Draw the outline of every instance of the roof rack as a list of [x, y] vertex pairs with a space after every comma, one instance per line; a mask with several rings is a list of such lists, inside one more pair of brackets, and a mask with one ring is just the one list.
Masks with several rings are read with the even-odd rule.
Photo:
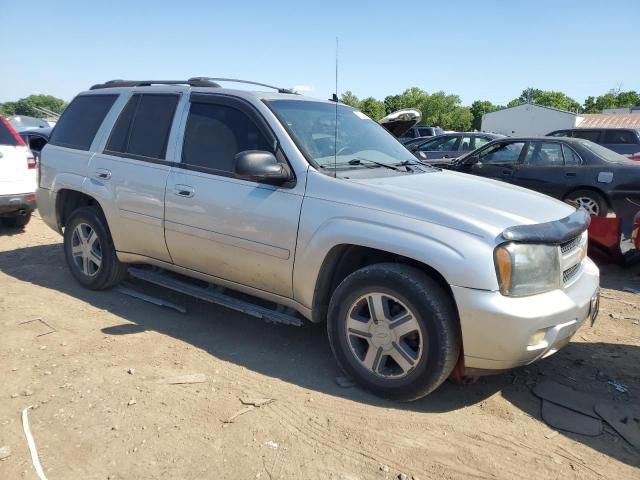
[[221, 81], [226, 82], [230, 82], [246, 84], [260, 86], [270, 88], [278, 91], [278, 93], [299, 94], [292, 89], [279, 87], [278, 87], [262, 83], [245, 80], [228, 78], [199, 77], [194, 77], [188, 80], [190, 81], [201, 82], [207, 82], [205, 81], [214, 82]]
[[147, 86], [154, 85], [188, 85], [194, 87], [220, 87], [220, 85], [205, 78], [193, 78], [188, 80], [111, 80], [101, 84], [93, 85], [90, 90], [102, 89], [104, 88], [127, 87]]

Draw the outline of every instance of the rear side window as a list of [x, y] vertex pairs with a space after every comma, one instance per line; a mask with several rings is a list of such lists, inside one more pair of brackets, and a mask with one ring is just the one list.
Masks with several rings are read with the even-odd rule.
[[566, 130], [562, 130], [560, 131], [555, 131], [548, 134], [547, 136], [558, 137], [569, 137], [571, 136], [570, 131]]
[[630, 131], [624, 130], [606, 130], [604, 133], [604, 137], [603, 144], [638, 144], [638, 139], [636, 135]]
[[83, 95], [75, 98], [64, 111], [57, 123], [51, 135], [49, 143], [53, 145], [82, 150], [89, 150], [95, 136], [104, 119], [119, 95]]
[[587, 140], [591, 141], [595, 143], [599, 143], [600, 135], [600, 131], [596, 130], [573, 130], [573, 137]]
[[134, 94], [121, 113], [115, 125], [105, 148], [105, 153], [114, 154], [132, 158], [165, 160], [167, 144], [179, 96], [171, 94]]
[[223, 174], [233, 173], [233, 163], [235, 155], [239, 152], [251, 150], [273, 151], [273, 147], [256, 125], [246, 114], [235, 108], [224, 105], [205, 103], [192, 103], [189, 114], [185, 132], [182, 157], [182, 163], [189, 165], [204, 168], [214, 173]]

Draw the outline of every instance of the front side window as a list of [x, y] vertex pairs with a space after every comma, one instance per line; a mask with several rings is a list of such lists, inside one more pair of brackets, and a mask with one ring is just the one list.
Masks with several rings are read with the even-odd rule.
[[515, 142], [513, 143], [498, 143], [488, 148], [479, 154], [479, 160], [484, 163], [497, 164], [513, 164], [518, 163], [519, 158], [523, 148], [524, 148], [524, 142]]
[[105, 153], [120, 155], [133, 158], [165, 160], [167, 143], [179, 97], [173, 94], [134, 94], [121, 113], [115, 125], [105, 148]]
[[99, 128], [118, 96], [119, 95], [108, 94], [110, 95], [84, 95], [76, 97], [65, 109], [52, 132], [49, 143], [58, 146], [88, 151]]
[[525, 163], [530, 166], [563, 166], [564, 162], [563, 159], [562, 148], [559, 143], [541, 142], [530, 142], [525, 158]]
[[637, 144], [638, 140], [636, 136], [632, 132], [624, 130], [605, 130], [604, 135], [603, 144], [619, 144], [630, 145]]
[[[295, 142], [308, 158], [324, 168], [333, 168], [334, 164], [339, 168], [349, 167], [351, 161], [371, 161], [388, 164], [395, 164], [412, 159], [415, 160], [411, 153], [380, 125], [362, 113], [345, 105], [303, 100], [272, 100], [266, 102], [289, 131]], [[336, 126], [336, 116], [338, 121]]]
[[234, 157], [239, 152], [251, 150], [269, 151], [273, 153], [273, 146], [252, 120], [242, 111], [229, 106], [210, 103], [192, 103], [185, 132], [182, 155], [182, 163], [192, 166], [199, 167], [215, 173], [229, 174], [233, 172]]
[[457, 145], [460, 137], [444, 137], [431, 140], [425, 143], [418, 148], [421, 151], [453, 151], [457, 149]]

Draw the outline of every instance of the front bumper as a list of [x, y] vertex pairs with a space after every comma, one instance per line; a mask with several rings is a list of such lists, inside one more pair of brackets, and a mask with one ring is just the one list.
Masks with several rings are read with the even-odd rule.
[[527, 297], [507, 297], [496, 291], [475, 290], [463, 287], [452, 286], [460, 317], [463, 342], [465, 366], [469, 374], [493, 373], [528, 364], [553, 354], [566, 345], [577, 330], [592, 313], [592, 301], [599, 290], [599, 270], [588, 257], [584, 262], [582, 275], [567, 288]]
[[0, 215], [19, 213], [29, 213], [36, 208], [36, 198], [34, 193], [23, 193], [25, 194], [7, 195], [0, 195]]

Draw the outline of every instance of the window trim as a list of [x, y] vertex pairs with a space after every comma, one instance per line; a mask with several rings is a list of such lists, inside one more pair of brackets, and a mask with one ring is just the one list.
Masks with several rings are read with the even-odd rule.
[[[177, 163], [166, 159], [167, 153], [169, 149], [169, 142], [174, 125], [182, 94], [181, 92], [171, 93], [173, 92], [154, 92], [146, 91], [133, 91], [122, 107], [111, 127], [102, 152], [105, 155], [113, 156], [169, 166], [173, 166]], [[177, 98], [172, 118], [171, 118], [165, 139], [165, 144], [164, 159], [125, 152], [120, 152], [106, 149], [107, 148], [120, 118], [131, 101], [137, 96], [139, 97], [128, 132], [129, 136], [126, 147], [127, 149], [132, 129], [130, 128], [135, 122], [141, 100], [143, 95], [154, 95], [173, 96]]]
[[[255, 184], [274, 186], [268, 182], [259, 182], [242, 179], [232, 172], [196, 165], [187, 164], [183, 162], [185, 135], [192, 104], [196, 103], [226, 106], [238, 110], [249, 118], [272, 146], [273, 152], [277, 160], [287, 166], [291, 174], [291, 179], [285, 183], [275, 186], [275, 188], [294, 188], [297, 183], [297, 176], [288, 159], [282, 149], [278, 138], [266, 119], [252, 103], [240, 97], [225, 94], [215, 93], [191, 92], [184, 114], [184, 119], [181, 123], [181, 142], [179, 152], [179, 157], [174, 164], [175, 167], [183, 169], [221, 177], [230, 178]], [[273, 112], [266, 103], [264, 104]]]

